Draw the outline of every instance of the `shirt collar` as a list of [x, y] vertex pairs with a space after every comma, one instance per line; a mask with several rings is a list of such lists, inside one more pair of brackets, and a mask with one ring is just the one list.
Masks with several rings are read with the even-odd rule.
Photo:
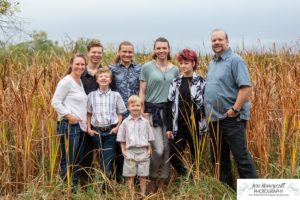
[[[192, 78], [193, 79], [197, 78], [197, 74], [194, 72], [193, 71]], [[184, 76], [181, 74], [180, 77], [181, 78]]]
[[134, 119], [133, 119], [131, 115], [129, 113], [128, 119], [131, 120], [142, 120], [143, 119], [141, 114], [138, 118]]
[[231, 48], [230, 47], [222, 53], [219, 57], [216, 57], [216, 55], [213, 56], [213, 60], [217, 62], [221, 60], [225, 60], [229, 57], [232, 52]]
[[[95, 74], [93, 74], [87, 69], [87, 65], [82, 75], [83, 77], [88, 75], [91, 76], [95, 76]], [[101, 63], [98, 68], [98, 69], [102, 68], [102, 67]]]
[[[136, 65], [135, 61], [132, 60], [128, 68], [133, 67]], [[120, 60], [119, 63], [118, 62], [117, 66], [126, 68], [122, 63]]]
[[94, 72], [93, 74], [91, 70], [88, 69], [86, 70], [89, 75], [91, 76], [95, 76]]
[[87, 69], [85, 69], [81, 76], [82, 77], [83, 77], [87, 76], [88, 72], [87, 73]]
[[109, 90], [105, 92], [100, 90], [99, 88], [98, 90], [99, 94], [102, 95], [106, 95], [110, 94], [111, 90], [110, 88]]

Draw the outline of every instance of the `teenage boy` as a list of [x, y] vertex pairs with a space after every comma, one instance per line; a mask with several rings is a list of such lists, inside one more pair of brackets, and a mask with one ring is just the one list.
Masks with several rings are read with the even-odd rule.
[[[86, 95], [93, 91], [97, 90], [99, 87], [96, 81], [96, 73], [98, 69], [102, 67], [101, 63], [104, 49], [103, 46], [99, 40], [91, 40], [87, 46], [87, 54], [88, 62], [84, 71], [81, 77], [81, 79]], [[79, 176], [81, 184], [84, 185], [88, 183], [88, 177], [90, 177], [92, 164], [94, 155], [94, 147], [92, 139], [88, 133], [84, 132], [81, 136], [80, 141], [80, 155], [81, 159], [80, 163], [81, 169], [79, 172]]]

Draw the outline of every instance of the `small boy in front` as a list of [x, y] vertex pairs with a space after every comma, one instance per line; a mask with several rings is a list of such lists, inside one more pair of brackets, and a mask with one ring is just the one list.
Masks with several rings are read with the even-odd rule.
[[139, 96], [133, 95], [128, 100], [128, 109], [130, 114], [122, 123], [119, 129], [117, 136], [117, 141], [121, 143], [121, 147], [122, 153], [124, 157], [123, 174], [124, 177], [127, 177], [130, 191], [134, 192], [134, 180], [135, 176], [139, 177], [140, 190], [140, 194], [144, 197], [146, 190], [146, 178], [149, 174], [150, 156], [152, 152], [152, 148], [150, 142], [154, 140], [154, 136], [151, 128], [149, 123], [141, 114], [142, 106], [142, 102]]
[[122, 121], [122, 114], [127, 110], [121, 96], [118, 92], [111, 91], [109, 87], [112, 80], [112, 73], [107, 67], [103, 67], [98, 70], [96, 74], [96, 81], [99, 85], [99, 89], [88, 94], [88, 98], [87, 109], [87, 133], [91, 136], [94, 146], [94, 148], [100, 150], [99, 156], [100, 158], [100, 168], [104, 171], [106, 176], [109, 177], [109, 175], [115, 153], [116, 141], [116, 135], [118, 131], [118, 128]]

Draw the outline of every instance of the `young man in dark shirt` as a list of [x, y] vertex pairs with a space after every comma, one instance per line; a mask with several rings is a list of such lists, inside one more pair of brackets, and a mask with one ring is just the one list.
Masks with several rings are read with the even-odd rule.
[[[96, 73], [98, 69], [102, 67], [101, 63], [103, 52], [103, 46], [99, 40], [91, 40], [87, 46], [87, 53], [88, 63], [86, 67], [86, 69], [82, 75], [81, 78], [82, 84], [83, 82], [84, 89], [87, 95], [91, 92], [97, 90], [99, 87], [96, 81]], [[86, 133], [82, 134], [80, 150], [81, 156], [82, 158], [80, 163], [81, 167], [79, 174], [80, 181], [84, 184], [88, 181], [88, 177], [90, 177], [91, 166], [92, 164], [93, 158], [94, 146], [91, 137]]]

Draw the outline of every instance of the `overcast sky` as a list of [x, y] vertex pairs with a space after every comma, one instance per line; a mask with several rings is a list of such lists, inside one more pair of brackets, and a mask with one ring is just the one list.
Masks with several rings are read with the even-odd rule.
[[74, 40], [78, 39], [79, 37], [100, 39], [104, 44], [113, 43], [116, 45], [123, 40], [127, 40], [131, 41], [139, 48], [152, 48], [153, 42], [157, 37], [162, 36], [168, 38], [175, 51], [186, 46], [200, 51], [210, 51], [210, 45], [209, 40], [211, 30], [215, 28], [221, 28], [227, 31], [229, 35], [230, 43], [232, 47], [241, 46], [243, 40], [247, 48], [257, 44], [258, 38], [261, 44], [269, 44], [275, 42], [281, 44], [285, 43], [290, 44], [294, 44], [300, 41], [300, 0], [21, 0], [20, 5], [21, 13], [18, 14], [29, 24], [24, 25], [27, 32], [34, 30], [41, 31], [47, 31], [49, 39], [61, 42], [66, 38], [66, 34]]

